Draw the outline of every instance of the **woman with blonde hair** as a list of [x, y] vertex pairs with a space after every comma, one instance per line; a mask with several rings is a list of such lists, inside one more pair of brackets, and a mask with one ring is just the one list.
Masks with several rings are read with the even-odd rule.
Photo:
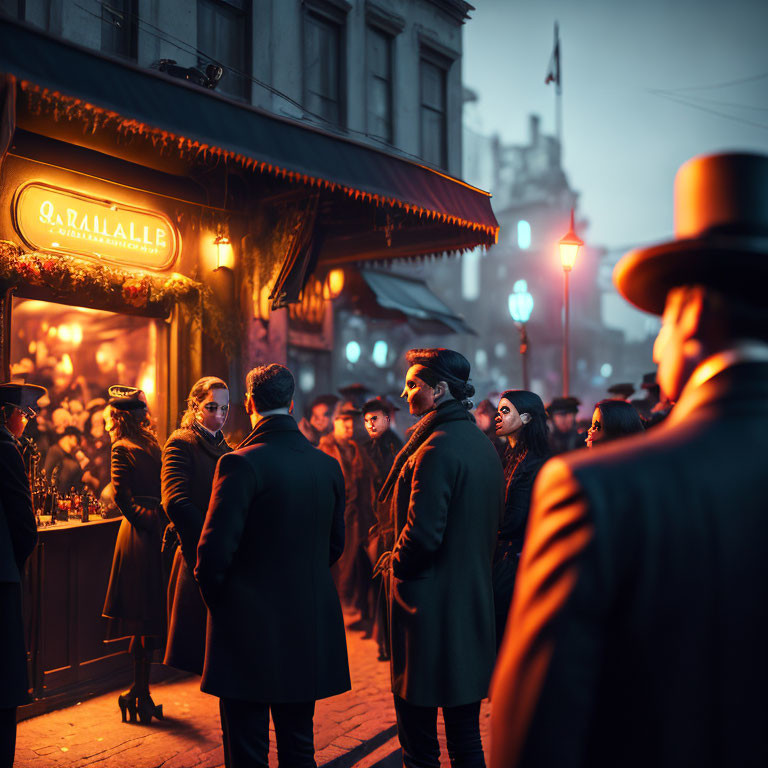
[[123, 517], [117, 538], [103, 615], [109, 619], [107, 641], [131, 636], [130, 650], [134, 663], [134, 684], [129, 690], [119, 695], [118, 702], [124, 722], [129, 713], [131, 722], [135, 722], [137, 714], [142, 723], [149, 723], [153, 716], [162, 719], [162, 706], [155, 706], [149, 691], [150, 664], [153, 650], [159, 646], [165, 629], [165, 611], [160, 548], [164, 521], [160, 500], [161, 451], [149, 419], [146, 401], [141, 398], [138, 390], [121, 388], [120, 393], [111, 397], [104, 412], [105, 428], [111, 438], [111, 483], [114, 489], [114, 500]]
[[204, 659], [207, 612], [193, 575], [198, 544], [210, 498], [218, 458], [231, 450], [221, 431], [229, 413], [229, 389], [221, 378], [206, 376], [197, 381], [192, 388], [187, 399], [187, 408], [182, 417], [180, 428], [169, 437], [162, 451], [162, 498], [163, 506], [178, 538], [179, 545], [174, 556], [168, 588], [168, 636], [164, 664], [201, 676]]

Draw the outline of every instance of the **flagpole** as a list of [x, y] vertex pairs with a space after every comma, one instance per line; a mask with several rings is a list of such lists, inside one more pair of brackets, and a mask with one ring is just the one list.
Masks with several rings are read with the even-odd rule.
[[562, 104], [562, 49], [560, 45], [558, 25], [555, 21], [554, 32], [554, 49], [557, 53], [555, 86], [555, 104], [556, 136], [558, 141], [560, 153], [560, 161], [562, 166], [563, 152]]

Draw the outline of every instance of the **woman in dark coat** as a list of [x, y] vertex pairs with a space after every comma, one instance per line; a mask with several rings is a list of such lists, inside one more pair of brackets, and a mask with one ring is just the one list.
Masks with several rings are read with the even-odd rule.
[[121, 694], [118, 700], [124, 722], [128, 713], [133, 723], [138, 715], [142, 723], [149, 723], [154, 716], [162, 720], [162, 706], [155, 706], [149, 691], [149, 676], [152, 651], [158, 646], [165, 630], [165, 607], [161, 559], [161, 546], [164, 517], [160, 503], [161, 451], [149, 421], [146, 403], [135, 396], [112, 397], [105, 411], [105, 426], [112, 440], [111, 475], [116, 505], [124, 516], [118, 534], [103, 615], [110, 619], [107, 640], [131, 636], [130, 650], [134, 661], [134, 683], [131, 689]]
[[503, 460], [505, 480], [505, 509], [499, 532], [494, 560], [493, 577], [497, 651], [502, 640], [511, 601], [517, 567], [524, 541], [533, 485], [538, 472], [550, 456], [546, 410], [539, 396], [526, 390], [510, 390], [502, 393], [495, 420], [497, 436], [508, 441]]
[[229, 391], [225, 382], [217, 377], [208, 376], [197, 381], [190, 392], [180, 428], [169, 437], [163, 449], [161, 482], [163, 507], [175, 531], [179, 544], [175, 552], [168, 589], [168, 635], [164, 664], [201, 676], [204, 662], [207, 611], [193, 574], [197, 556], [197, 548], [211, 494], [213, 480], [218, 459], [231, 450], [221, 432], [229, 412]]

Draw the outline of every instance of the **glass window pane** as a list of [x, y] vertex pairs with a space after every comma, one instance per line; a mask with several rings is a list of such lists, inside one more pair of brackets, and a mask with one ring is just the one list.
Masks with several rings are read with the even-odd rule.
[[445, 163], [445, 120], [443, 114], [423, 107], [421, 113], [421, 139], [422, 157], [426, 162], [443, 167]]
[[369, 68], [368, 77], [367, 106], [368, 111], [367, 124], [368, 133], [391, 143], [393, 134], [392, 113], [391, 38], [373, 29], [368, 28], [368, 50], [367, 55]]
[[101, 50], [119, 56], [135, 59], [136, 55], [135, 45], [136, 35], [135, 3], [131, 0], [111, 0], [101, 5]]
[[430, 62], [422, 60], [421, 65], [421, 96], [422, 104], [426, 105], [438, 110], [445, 110], [445, 71]]
[[305, 50], [304, 73], [306, 94], [305, 105], [309, 111], [335, 123], [340, 122], [340, 45], [341, 31], [339, 26], [309, 14], [306, 18], [305, 33]]
[[[217, 86], [217, 90], [239, 98], [249, 98], [251, 92], [249, 75], [250, 69], [246, 57], [247, 14], [227, 5], [208, 0], [198, 0], [197, 11], [198, 47], [203, 55], [219, 63], [225, 68], [223, 77]], [[210, 62], [204, 58], [198, 62], [202, 67]]]

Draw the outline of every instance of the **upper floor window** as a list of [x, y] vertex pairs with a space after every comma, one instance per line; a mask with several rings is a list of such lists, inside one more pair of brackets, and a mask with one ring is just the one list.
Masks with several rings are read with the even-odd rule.
[[101, 4], [101, 51], [133, 60], [137, 60], [138, 4], [137, 0], [109, 0]]
[[423, 55], [420, 62], [420, 110], [421, 156], [427, 162], [442, 168], [447, 167], [447, 68], [431, 57]]
[[371, 135], [391, 143], [393, 139], [393, 105], [392, 37], [373, 27], [368, 27], [367, 32], [368, 77], [367, 90], [367, 131]]
[[304, 66], [304, 106], [309, 112], [319, 116], [331, 123], [341, 125], [345, 122], [343, 96], [343, 68], [344, 64], [342, 47], [343, 33], [343, 25], [324, 15], [308, 12], [305, 17]]
[[250, 100], [251, 94], [250, 64], [249, 60], [250, 46], [250, 0], [197, 0], [197, 46], [203, 58], [197, 63], [203, 66], [214, 60], [224, 68], [224, 74], [217, 87], [218, 91], [240, 99]]

